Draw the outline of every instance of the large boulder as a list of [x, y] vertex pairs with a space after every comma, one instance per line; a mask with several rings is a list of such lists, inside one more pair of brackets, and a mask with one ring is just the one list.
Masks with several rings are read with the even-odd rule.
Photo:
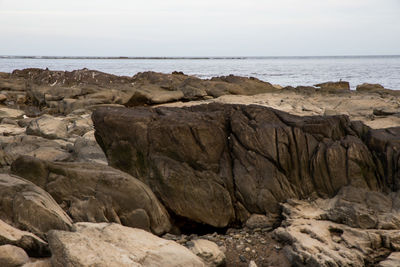
[[56, 267], [61, 266], [147, 266], [186, 266], [190, 267], [201, 266], [205, 266], [201, 260], [186, 248], [172, 241], [162, 239], [143, 230], [126, 227], [117, 224], [99, 223], [101, 224], [85, 223], [76, 223], [74, 232], [58, 231], [51, 231], [48, 235], [49, 243], [52, 253], [52, 265]]
[[74, 163], [50, 162], [30, 157], [20, 157], [12, 164], [11, 168], [12, 172], [29, 180], [49, 192], [56, 201], [65, 208], [75, 222], [114, 222], [133, 227], [137, 227], [152, 231], [156, 234], [162, 234], [170, 229], [169, 215], [163, 206], [159, 202], [148, 186], [128, 174], [102, 164], [90, 163]]
[[52, 229], [71, 230], [72, 222], [68, 215], [63, 211], [49, 194], [39, 187], [28, 181], [17, 176], [6, 174], [0, 174], [0, 219], [9, 224], [20, 229], [25, 229], [43, 238], [45, 233]]
[[278, 204], [290, 198], [305, 198], [315, 194], [322, 197], [333, 197], [343, 186], [347, 185], [379, 191], [384, 190], [389, 191], [398, 189], [400, 138], [400, 127], [389, 130], [371, 130], [360, 122], [352, 122], [345, 116], [331, 116], [299, 117], [265, 107], [257, 106], [211, 104], [181, 108], [128, 109], [120, 108], [102, 108], [95, 111], [92, 116], [96, 130], [95, 135], [98, 142], [105, 152], [110, 165], [129, 173], [147, 184], [172, 213], [195, 222], [203, 223], [218, 227], [224, 227], [236, 221], [245, 222], [251, 213], [266, 214], [278, 214], [280, 209]]

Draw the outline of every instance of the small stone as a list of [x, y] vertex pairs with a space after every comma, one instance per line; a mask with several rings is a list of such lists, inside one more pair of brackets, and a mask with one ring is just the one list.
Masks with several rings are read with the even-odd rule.
[[273, 247], [277, 250], [280, 250], [282, 248], [280, 246], [276, 245]]
[[241, 262], [247, 262], [247, 260], [243, 255], [239, 255], [239, 258]]
[[0, 103], [2, 103], [7, 100], [7, 96], [3, 94], [0, 94]]
[[250, 252], [251, 249], [248, 247], [246, 247], [245, 250], [246, 252]]
[[254, 254], [257, 252], [253, 249], [251, 252]]
[[188, 241], [187, 243], [186, 241], [186, 246], [190, 248], [190, 247], [194, 247], [194, 242], [192, 241]]
[[245, 247], [242, 245], [237, 245], [236, 248], [237, 250], [241, 250]]
[[252, 259], [249, 264], [249, 267], [257, 267], [257, 265]]

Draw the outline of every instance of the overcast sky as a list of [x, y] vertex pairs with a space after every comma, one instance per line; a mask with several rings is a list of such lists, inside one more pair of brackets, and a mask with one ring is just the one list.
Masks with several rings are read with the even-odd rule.
[[0, 55], [99, 56], [290, 56], [321, 55], [381, 55], [400, 54], [400, 0], [234, 0], [84, 0], [0, 0]]

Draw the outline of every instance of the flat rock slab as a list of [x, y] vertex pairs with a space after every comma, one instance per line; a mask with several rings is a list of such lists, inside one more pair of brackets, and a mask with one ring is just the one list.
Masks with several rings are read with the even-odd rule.
[[16, 109], [7, 108], [3, 107], [0, 107], [0, 119], [6, 118], [13, 119], [17, 119], [22, 117], [25, 113], [24, 111]]
[[91, 223], [76, 223], [74, 232], [58, 231], [50, 231], [48, 235], [49, 243], [52, 253], [52, 265], [56, 267], [60, 266], [96, 266], [100, 267], [113, 266], [186, 266], [190, 267], [205, 266], [203, 262], [195, 255], [186, 248], [174, 242], [160, 238], [143, 230], [123, 226], [116, 224], [101, 223], [97, 224]]

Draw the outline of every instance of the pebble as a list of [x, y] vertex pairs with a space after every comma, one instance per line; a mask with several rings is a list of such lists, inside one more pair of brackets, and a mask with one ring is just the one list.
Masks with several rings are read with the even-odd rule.
[[251, 249], [248, 247], [246, 247], [245, 250], [247, 252], [249, 252]]
[[245, 257], [243, 255], [239, 255], [239, 257], [240, 261], [245, 262], [247, 261]]

